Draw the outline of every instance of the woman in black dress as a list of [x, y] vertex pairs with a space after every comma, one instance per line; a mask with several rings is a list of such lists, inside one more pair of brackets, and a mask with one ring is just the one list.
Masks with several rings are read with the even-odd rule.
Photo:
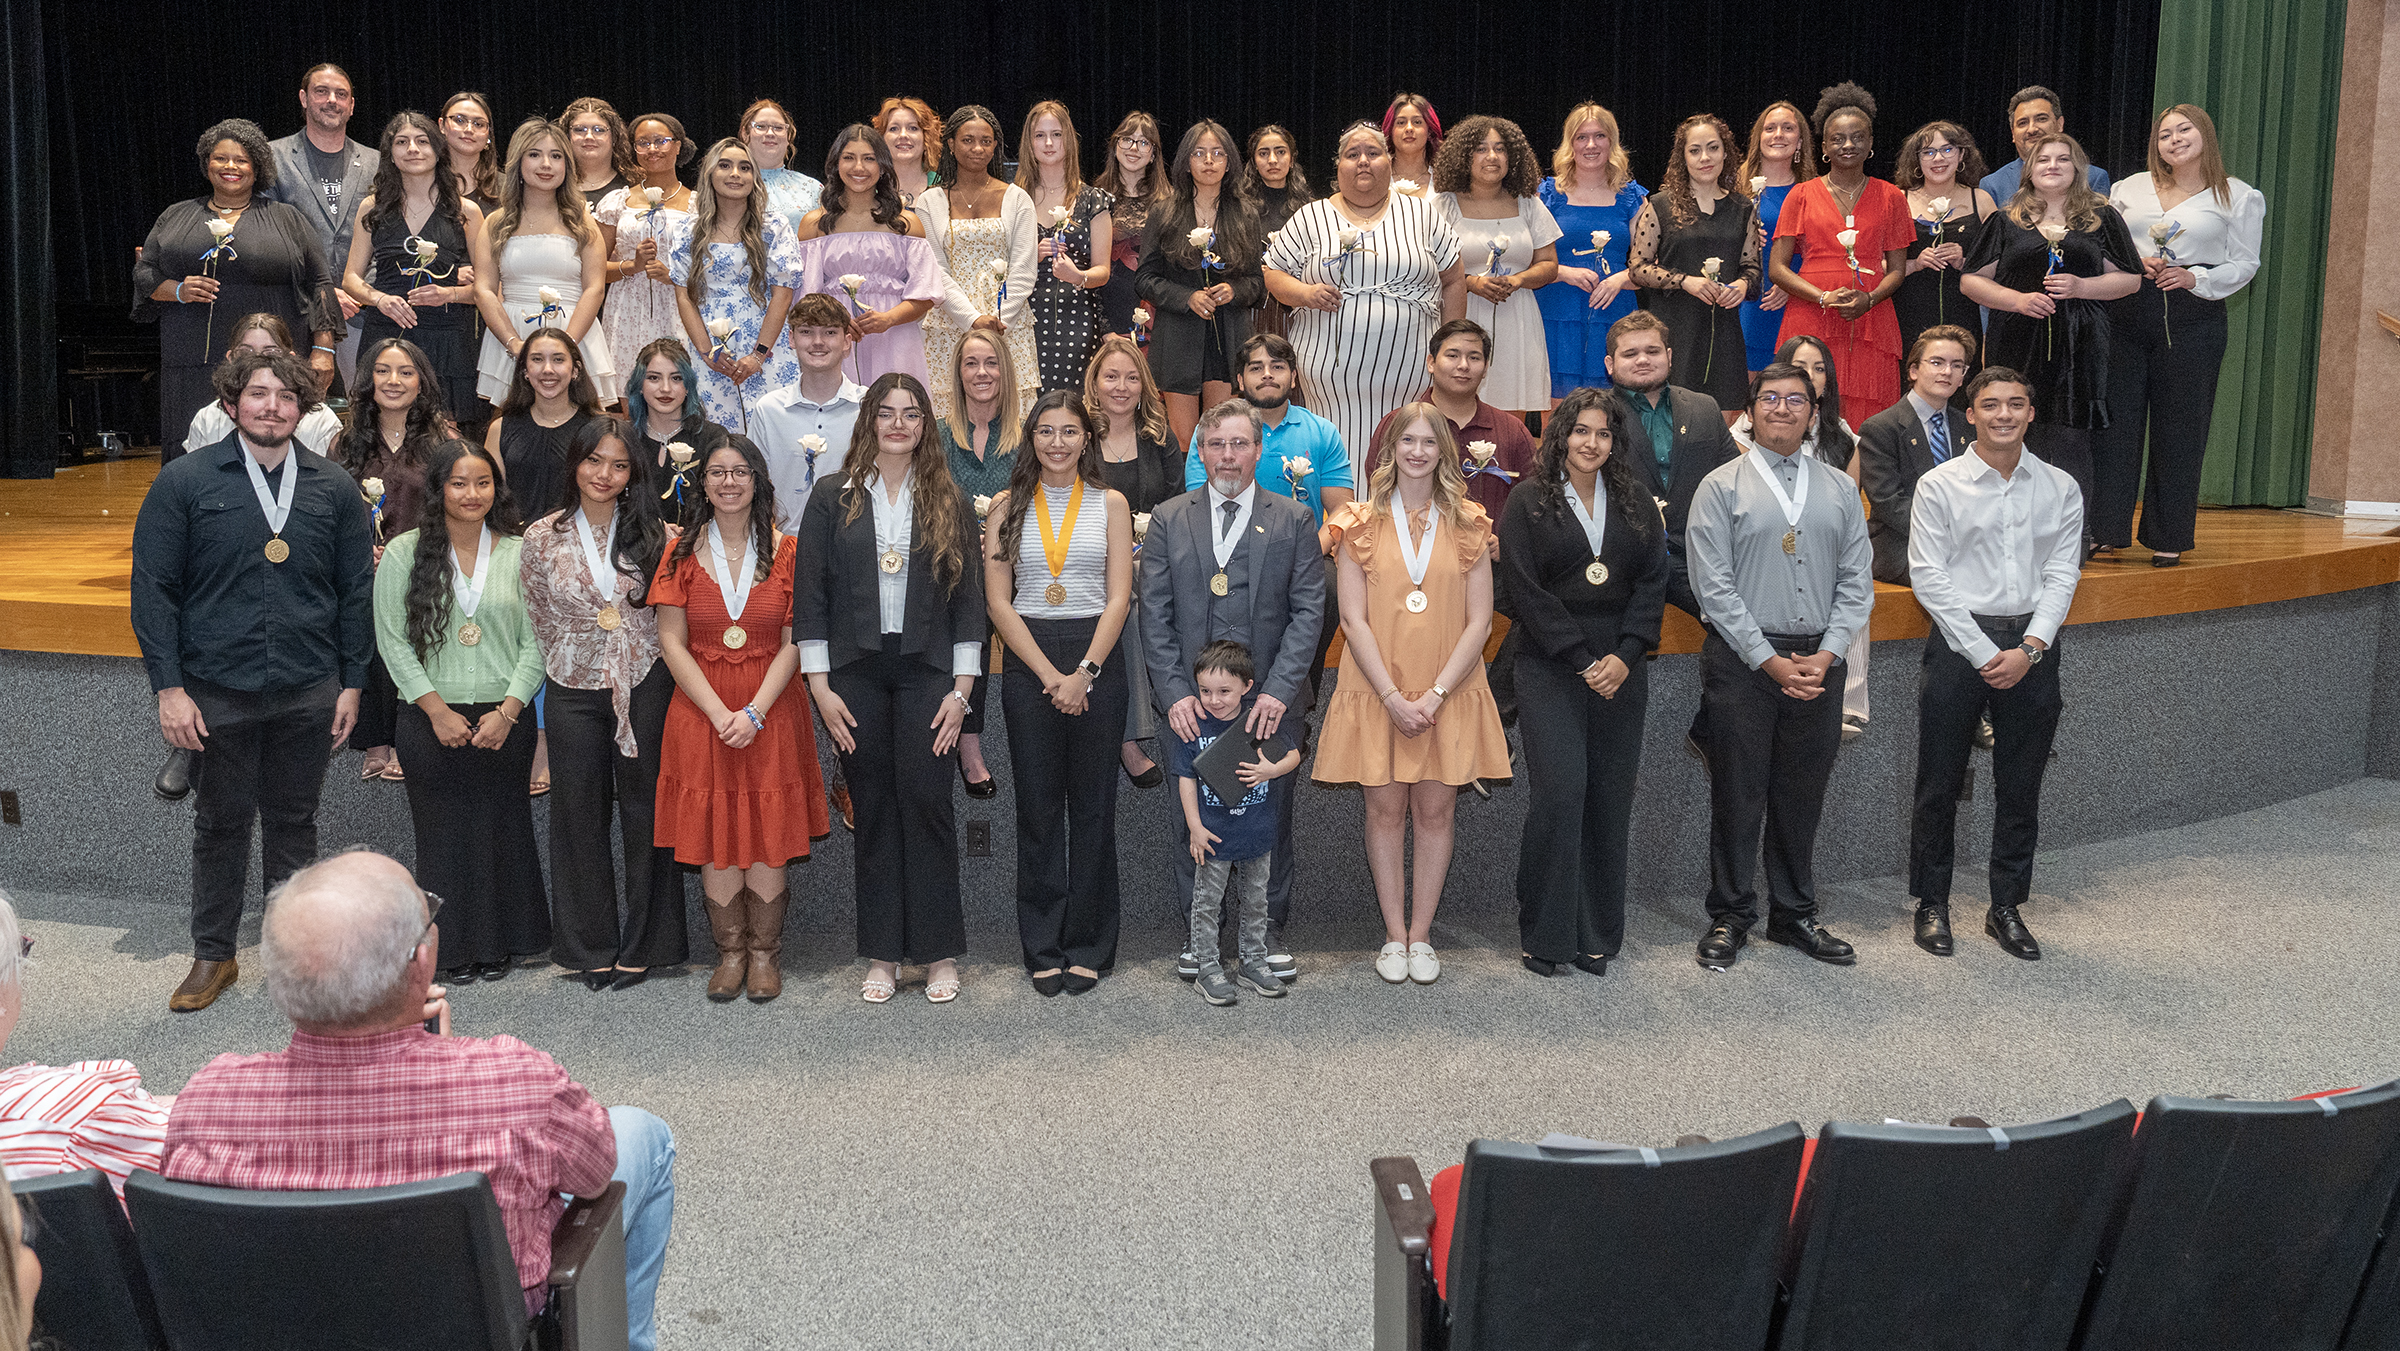
[[581, 347], [561, 328], [537, 328], [522, 344], [509, 392], [488, 426], [484, 445], [499, 456], [511, 494], [520, 512], [537, 519], [570, 504], [573, 494], [566, 448], [583, 423], [601, 411], [597, 390], [583, 362]]
[[358, 211], [342, 279], [343, 289], [363, 307], [357, 318], [363, 346], [403, 336], [415, 345], [445, 394], [448, 416], [462, 425], [480, 421], [482, 406], [475, 393], [474, 291], [462, 274], [470, 262], [467, 241], [483, 223], [480, 209], [458, 197], [455, 177], [442, 171], [440, 129], [424, 114], [406, 110], [394, 116], [385, 128], [375, 186]]
[[[1150, 515], [1160, 503], [1183, 492], [1184, 451], [1173, 441], [1165, 406], [1137, 345], [1123, 333], [1104, 336], [1083, 382], [1084, 402], [1100, 442], [1102, 474], [1109, 487], [1125, 497], [1133, 514], [1137, 547], [1146, 529]], [[1140, 744], [1156, 737], [1157, 715], [1153, 705], [1141, 632], [1142, 614], [1138, 585], [1121, 636], [1119, 658], [1130, 687], [1121, 758], [1126, 775], [1139, 788], [1153, 788], [1164, 782], [1164, 771]]]
[[209, 187], [208, 194], [169, 206], [152, 226], [133, 271], [133, 321], [160, 324], [161, 367], [159, 381], [162, 461], [182, 455], [192, 411], [215, 398], [209, 378], [224, 349], [227, 334], [220, 328], [253, 313], [273, 313], [295, 334], [311, 334], [308, 360], [321, 385], [331, 382], [334, 350], [346, 330], [317, 234], [295, 207], [266, 197], [275, 180], [274, 159], [262, 131], [246, 118], [219, 121], [201, 134], [196, 153]]
[[1251, 314], [1266, 298], [1261, 266], [1264, 241], [1246, 191], [1247, 173], [1233, 138], [1220, 124], [1205, 119], [1187, 130], [1168, 169], [1172, 186], [1170, 199], [1151, 214], [1142, 243], [1136, 289], [1155, 314], [1148, 359], [1164, 398], [1176, 446], [1187, 444], [1202, 409], [1232, 396], [1232, 355], [1248, 337]]
[[[1908, 249], [1905, 277], [1892, 300], [1905, 352], [1926, 329], [1941, 324], [1961, 324], [1973, 329], [1980, 323], [1975, 310], [1958, 288], [1963, 264], [1996, 206], [1990, 195], [1978, 187], [1987, 167], [1973, 138], [1951, 121], [1934, 121], [1915, 131], [1903, 144], [1895, 162], [1893, 182], [1905, 191], [1918, 238]], [[1981, 365], [1979, 352], [1969, 352], [1969, 378]]]
[[1099, 337], [1103, 314], [1100, 294], [1112, 275], [1110, 197], [1082, 180], [1079, 139], [1065, 105], [1045, 100], [1028, 111], [1020, 144], [1021, 157], [1015, 182], [1033, 198], [1039, 235], [1039, 271], [1029, 306], [1033, 313], [1041, 389], [1079, 390]]
[[1659, 640], [1668, 565], [1663, 529], [1653, 502], [1615, 448], [1646, 447], [1621, 401], [1588, 387], [1572, 392], [1547, 419], [1536, 471], [1509, 498], [1499, 529], [1499, 566], [1522, 642], [1516, 672], [1531, 793], [1516, 879], [1525, 967], [1548, 977], [1569, 964], [1599, 976], [1622, 945], [1630, 816], [1640, 764], [1647, 694], [1645, 655]]
[[1633, 219], [1629, 267], [1647, 308], [1667, 321], [1673, 341], [1670, 384], [1709, 394], [1729, 415], [1747, 402], [1747, 358], [1740, 318], [1742, 300], [1757, 290], [1761, 279], [1760, 233], [1753, 202], [1738, 183], [1730, 126], [1712, 114], [1686, 118], [1676, 130], [1673, 154], [1659, 193], [1641, 207]]
[[2144, 269], [2124, 220], [2107, 199], [2087, 186], [2088, 159], [2077, 141], [2062, 133], [2047, 136], [2032, 149], [2021, 187], [1988, 222], [1962, 267], [1961, 292], [1969, 301], [1989, 308], [1984, 364], [2014, 368], [2029, 381], [2036, 414], [2026, 442], [2038, 457], [2074, 476], [2087, 502], [2086, 547], [2092, 547], [2088, 509], [2093, 483], [2092, 433], [2108, 426], [2107, 397], [2110, 331], [2107, 303], [2137, 291]]
[[[1317, 198], [1298, 162], [1295, 138], [1280, 124], [1268, 124], [1251, 132], [1246, 149], [1253, 209], [1258, 217], [1262, 241], [1282, 227], [1296, 210]], [[1288, 310], [1269, 294], [1253, 317], [1252, 331], [1285, 335]]]
[[1139, 306], [1136, 285], [1141, 243], [1150, 213], [1164, 206], [1169, 192], [1165, 169], [1162, 163], [1161, 130], [1154, 116], [1138, 110], [1128, 113], [1108, 139], [1108, 162], [1093, 185], [1110, 197], [1112, 277], [1102, 290], [1103, 332], [1134, 334]]

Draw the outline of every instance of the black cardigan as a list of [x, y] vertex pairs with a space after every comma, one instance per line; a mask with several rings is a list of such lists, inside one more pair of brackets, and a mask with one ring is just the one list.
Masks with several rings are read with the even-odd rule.
[[[832, 670], [884, 650], [872, 504], [863, 504], [856, 519], [847, 523], [846, 480], [822, 481], [810, 495], [796, 534], [792, 628], [794, 642], [827, 641]], [[929, 542], [912, 530], [904, 627], [897, 637], [899, 653], [916, 656], [947, 674], [956, 642], [984, 642], [988, 635], [977, 521], [970, 501], [944, 476], [938, 486], [957, 494], [958, 545], [963, 562], [959, 583], [945, 595], [933, 572]], [[916, 492], [931, 490], [920, 482]]]
[[1529, 480], [1510, 493], [1499, 532], [1498, 572], [1505, 577], [1512, 618], [1534, 650], [1578, 673], [1611, 652], [1633, 669], [1659, 641], [1669, 564], [1663, 533], [1653, 510], [1646, 530], [1628, 529], [1612, 501], [1600, 559], [1610, 568], [1606, 582], [1596, 588], [1586, 580], [1585, 569], [1593, 557], [1584, 530], [1569, 506], [1549, 507], [1543, 486]]

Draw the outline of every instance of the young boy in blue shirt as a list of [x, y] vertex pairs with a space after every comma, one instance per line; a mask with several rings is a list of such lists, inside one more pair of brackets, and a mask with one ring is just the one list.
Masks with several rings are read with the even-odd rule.
[[[1200, 711], [1197, 739], [1189, 743], [1168, 736], [1170, 772], [1176, 777], [1196, 868], [1190, 917], [1190, 948], [1201, 964], [1196, 987], [1210, 1005], [1229, 1005], [1238, 1001], [1236, 979], [1263, 997], [1282, 997], [1284, 983], [1268, 968], [1267, 886], [1276, 831], [1275, 780], [1293, 772], [1302, 759], [1296, 748], [1274, 762], [1261, 759], [1241, 764], [1236, 774], [1249, 789], [1239, 802], [1227, 805], [1196, 775], [1195, 760], [1222, 735], [1242, 735], [1243, 702], [1255, 683], [1255, 665], [1250, 651], [1237, 641], [1217, 640], [1203, 648], [1194, 663]], [[1228, 892], [1234, 894], [1237, 914], [1237, 967], [1231, 980], [1224, 970], [1218, 941], [1221, 913]]]

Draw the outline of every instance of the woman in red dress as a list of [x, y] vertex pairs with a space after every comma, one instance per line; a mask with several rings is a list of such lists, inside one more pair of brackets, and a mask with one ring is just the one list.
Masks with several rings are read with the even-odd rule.
[[667, 712], [656, 801], [656, 844], [673, 847], [678, 862], [699, 865], [710, 926], [721, 956], [706, 989], [711, 1001], [727, 1002], [743, 991], [762, 1004], [782, 992], [778, 960], [788, 895], [785, 866], [831, 830], [807, 703], [782, 698], [801, 661], [790, 634], [794, 541], [773, 528], [773, 491], [764, 457], [749, 438], [736, 434], [701, 462], [688, 463], [683, 528], [651, 588], [662, 653], [678, 687]]
[[1803, 335], [1822, 339], [1833, 352], [1838, 380], [1855, 426], [1900, 399], [1899, 360], [1902, 352], [1898, 322], [1890, 300], [1905, 277], [1906, 251], [1916, 238], [1905, 193], [1892, 183], [1867, 178], [1863, 169], [1872, 152], [1875, 103], [1868, 91], [1848, 81], [1824, 89], [1813, 119], [1829, 169], [1791, 190], [1779, 216], [1769, 270], [1770, 280], [1788, 296], [1778, 344]]

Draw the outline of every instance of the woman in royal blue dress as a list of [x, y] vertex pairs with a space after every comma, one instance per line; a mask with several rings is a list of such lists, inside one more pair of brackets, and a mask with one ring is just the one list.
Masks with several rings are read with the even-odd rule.
[[[1741, 181], [1755, 202], [1761, 230], [1761, 251], [1771, 248], [1784, 199], [1797, 184], [1818, 176], [1819, 170], [1806, 134], [1802, 111], [1790, 101], [1776, 101], [1759, 114], [1750, 133], [1746, 154], [1739, 172]], [[1742, 302], [1741, 315], [1749, 370], [1753, 375], [1772, 362], [1779, 342], [1785, 296], [1781, 289], [1769, 283]]]
[[1558, 242], [1558, 280], [1537, 290], [1549, 350], [1552, 405], [1578, 387], [1611, 387], [1604, 362], [1608, 327], [1638, 307], [1628, 265], [1632, 219], [1649, 193], [1633, 179], [1614, 115], [1597, 103], [1585, 102], [1572, 109], [1563, 123], [1562, 139], [1552, 158], [1553, 177], [1543, 180], [1538, 197], [1563, 233]]

